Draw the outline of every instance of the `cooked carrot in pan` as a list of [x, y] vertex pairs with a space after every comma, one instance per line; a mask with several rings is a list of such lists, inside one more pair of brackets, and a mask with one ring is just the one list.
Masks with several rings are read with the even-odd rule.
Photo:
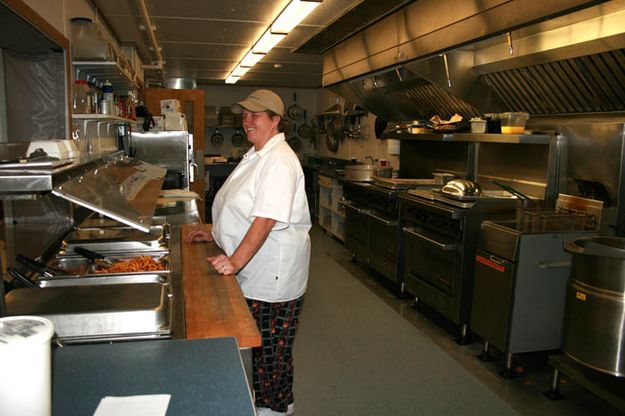
[[123, 260], [116, 263], [109, 267], [101, 268], [96, 271], [96, 273], [128, 273], [133, 272], [154, 271], [165, 270], [165, 265], [161, 262], [149, 256], [138, 256], [127, 260]]

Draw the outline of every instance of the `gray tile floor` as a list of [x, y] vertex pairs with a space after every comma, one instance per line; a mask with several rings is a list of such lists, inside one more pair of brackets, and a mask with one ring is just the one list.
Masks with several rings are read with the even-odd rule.
[[476, 357], [482, 347], [478, 340], [460, 347], [454, 340], [452, 331], [426, 311], [418, 311], [411, 300], [398, 298], [377, 279], [359, 265], [351, 263], [351, 253], [316, 226], [311, 233], [313, 249], [310, 281], [295, 347], [295, 392], [297, 416], [339, 415], [446, 415], [456, 413], [466, 415], [614, 415], [622, 414], [564, 376], [561, 390], [567, 399], [553, 402], [542, 395], [550, 386], [551, 372], [544, 355], [526, 355], [519, 364], [524, 370], [522, 377], [505, 381], [497, 372], [503, 364], [500, 356], [490, 363], [480, 362]]

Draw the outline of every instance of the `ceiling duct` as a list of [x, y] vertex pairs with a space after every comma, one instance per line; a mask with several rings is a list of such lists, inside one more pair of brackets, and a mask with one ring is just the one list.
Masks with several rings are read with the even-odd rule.
[[171, 77], [165, 79], [165, 83], [164, 87], [171, 89], [197, 89], [197, 83], [196, 79], [190, 78], [179, 78]]

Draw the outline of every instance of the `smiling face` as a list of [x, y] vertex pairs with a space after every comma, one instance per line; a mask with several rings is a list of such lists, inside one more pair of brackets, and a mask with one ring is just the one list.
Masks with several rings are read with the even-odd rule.
[[274, 136], [278, 133], [278, 125], [280, 121], [280, 116], [271, 116], [266, 111], [254, 112], [245, 109], [243, 112], [243, 126], [246, 132], [248, 140], [252, 143], [257, 151], [262, 149], [263, 146]]

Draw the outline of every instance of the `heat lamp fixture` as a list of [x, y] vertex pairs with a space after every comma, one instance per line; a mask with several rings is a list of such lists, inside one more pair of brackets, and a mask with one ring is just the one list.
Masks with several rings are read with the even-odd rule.
[[225, 81], [226, 84], [234, 84], [244, 75], [274, 47], [309, 14], [324, 0], [292, 0], [280, 13], [277, 17], [262, 35], [247, 52], [234, 68], [229, 74]]

